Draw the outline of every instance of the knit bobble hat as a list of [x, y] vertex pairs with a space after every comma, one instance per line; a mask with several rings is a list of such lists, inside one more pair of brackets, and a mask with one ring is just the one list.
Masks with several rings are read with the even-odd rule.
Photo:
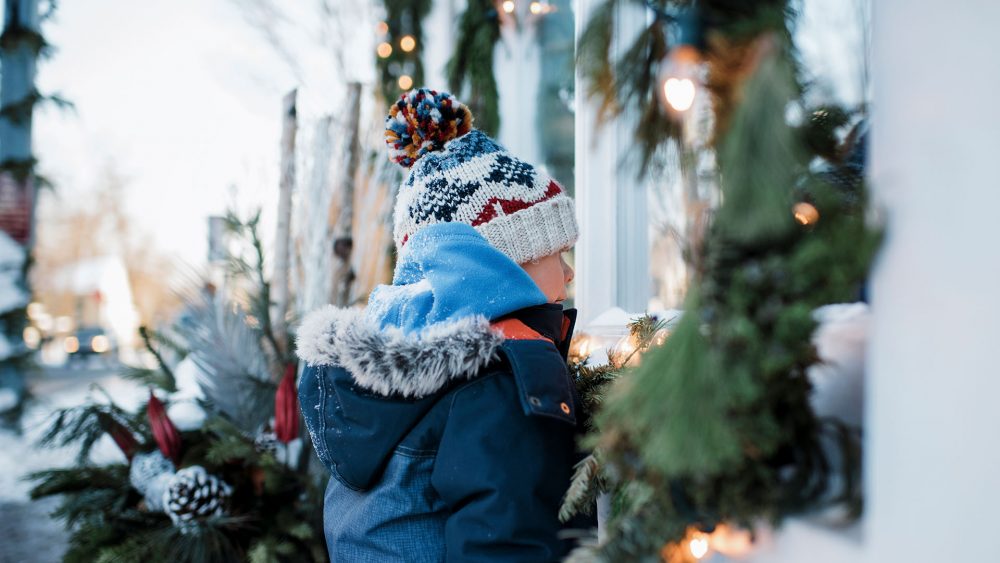
[[394, 239], [398, 253], [402, 253], [409, 238], [423, 227], [443, 222], [461, 222], [471, 225], [492, 245], [517, 263], [522, 264], [567, 249], [575, 244], [578, 234], [573, 201], [558, 183], [531, 165], [513, 156], [494, 140], [472, 127], [473, 116], [467, 107], [450, 94], [428, 89], [416, 89], [403, 94], [386, 116], [385, 137], [389, 150], [389, 158], [409, 170], [399, 191], [394, 210]]

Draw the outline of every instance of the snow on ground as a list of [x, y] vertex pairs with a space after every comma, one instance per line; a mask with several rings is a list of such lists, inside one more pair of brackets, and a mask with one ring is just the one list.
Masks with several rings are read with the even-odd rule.
[[[0, 502], [27, 502], [31, 483], [23, 481], [22, 477], [31, 472], [49, 468], [71, 465], [75, 459], [76, 448], [47, 449], [34, 447], [35, 443], [48, 427], [52, 415], [57, 409], [83, 404], [89, 397], [104, 400], [101, 393], [94, 386], [100, 384], [119, 405], [129, 409], [135, 408], [145, 398], [147, 391], [135, 383], [103, 371], [96, 374], [84, 371], [71, 371], [65, 370], [54, 377], [44, 376], [28, 383], [34, 396], [23, 417], [23, 432], [19, 434], [7, 429], [0, 429]], [[98, 464], [123, 459], [123, 455], [110, 438], [105, 436], [95, 446], [91, 459]]]
[[[49, 369], [42, 375], [29, 380], [28, 385], [34, 397], [27, 407], [22, 420], [23, 432], [18, 433], [8, 429], [0, 429], [0, 563], [55, 563], [61, 560], [67, 544], [68, 535], [63, 528], [63, 522], [52, 519], [50, 515], [58, 506], [59, 500], [53, 497], [31, 502], [28, 496], [32, 483], [23, 480], [24, 476], [34, 471], [72, 465], [76, 455], [76, 448], [45, 449], [35, 447], [35, 442], [49, 425], [51, 415], [56, 409], [83, 404], [89, 397], [102, 398], [102, 394], [93, 385], [101, 385], [117, 404], [129, 409], [137, 407], [148, 391], [133, 382], [121, 379], [107, 370], [81, 370]], [[123, 455], [110, 438], [104, 437], [96, 444], [90, 459], [98, 464], [124, 459]]]

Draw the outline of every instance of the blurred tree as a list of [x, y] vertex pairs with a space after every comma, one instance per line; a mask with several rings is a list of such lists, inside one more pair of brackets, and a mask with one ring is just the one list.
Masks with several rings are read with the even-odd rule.
[[35, 265], [31, 273], [32, 286], [36, 289], [37, 299], [45, 304], [52, 314], [73, 314], [72, 303], [53, 284], [59, 273], [85, 260], [111, 255], [120, 256], [125, 265], [141, 325], [153, 326], [169, 320], [182, 304], [172, 285], [177, 269], [176, 261], [156, 250], [151, 235], [140, 230], [126, 211], [127, 180], [109, 164], [96, 187], [80, 197], [62, 198], [55, 194], [45, 194], [39, 203], [39, 217], [43, 226], [39, 229], [35, 251]]
[[[35, 188], [33, 174], [35, 162], [32, 152], [31, 134], [33, 107], [40, 97], [35, 87], [36, 59], [47, 44], [39, 31], [39, 16], [37, 0], [5, 0], [4, 30], [0, 38], [0, 66], [3, 70], [0, 80], [0, 230], [30, 254]], [[27, 357], [22, 335], [26, 322], [25, 310], [28, 292], [26, 276], [31, 261], [19, 256], [4, 260], [15, 267], [2, 275], [13, 279], [3, 282], [5, 295], [1, 300], [7, 305], [0, 313], [0, 390], [5, 398], [0, 401], [0, 412], [16, 411], [24, 394], [22, 363]]]

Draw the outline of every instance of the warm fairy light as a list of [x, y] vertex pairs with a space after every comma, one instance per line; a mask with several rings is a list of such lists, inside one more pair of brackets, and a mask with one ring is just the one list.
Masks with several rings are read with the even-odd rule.
[[662, 329], [657, 331], [652, 339], [651, 344], [654, 346], [660, 346], [664, 344], [669, 337], [670, 333], [667, 329]]
[[568, 354], [569, 359], [574, 362], [582, 362], [590, 356], [594, 347], [593, 339], [588, 335], [584, 333], [579, 333], [572, 338]]
[[685, 78], [680, 79], [676, 78], [668, 78], [664, 84], [664, 93], [667, 101], [674, 110], [683, 112], [689, 109], [693, 104], [696, 91], [694, 83], [691, 79]]
[[667, 543], [661, 550], [661, 558], [666, 563], [690, 563], [692, 559], [701, 560], [716, 552], [728, 557], [741, 559], [750, 554], [753, 548], [753, 541], [750, 531], [721, 523], [716, 525], [711, 533], [703, 532], [694, 526], [689, 527], [684, 538], [676, 543]]
[[707, 535], [700, 532], [696, 532], [689, 541], [688, 544], [689, 549], [693, 557], [697, 559], [702, 559], [708, 554], [709, 548], [709, 539]]
[[795, 218], [800, 224], [805, 225], [815, 224], [819, 219], [819, 212], [814, 206], [806, 202], [799, 202], [793, 208], [793, 214]]
[[391, 45], [387, 42], [382, 42], [377, 47], [377, 52], [378, 56], [382, 58], [386, 58], [391, 55], [393, 50]]
[[416, 42], [415, 38], [411, 35], [405, 35], [400, 40], [400, 48], [405, 52], [410, 52], [414, 50], [416, 46]]
[[529, 5], [529, 10], [532, 14], [536, 15], [548, 13], [549, 7], [541, 2], [536, 0], [537, 1], [532, 1]]
[[38, 329], [32, 326], [29, 326], [24, 328], [22, 336], [26, 346], [31, 349], [37, 349], [41, 340], [41, 335]]
[[713, 550], [730, 557], [743, 557], [750, 553], [752, 546], [752, 536], [749, 530], [742, 529], [731, 527], [725, 524], [718, 524], [712, 534], [710, 543]]
[[627, 334], [619, 339], [607, 352], [610, 364], [615, 368], [634, 367], [640, 365], [643, 350], [639, 349], [639, 344], [633, 335]]
[[413, 79], [408, 75], [401, 75], [398, 79], [398, 85], [400, 89], [405, 90], [409, 90], [413, 85]]
[[36, 319], [44, 313], [44, 305], [40, 303], [36, 302], [31, 302], [27, 307], [27, 316], [31, 319]]
[[75, 353], [79, 350], [79, 340], [74, 336], [68, 336], [64, 341], [64, 348], [66, 352], [70, 354]]
[[510, 14], [514, 13], [515, 7], [515, 2], [512, 0], [506, 0], [502, 2], [502, 9], [505, 13]]
[[661, 64], [660, 79], [661, 99], [674, 113], [682, 113], [690, 109], [693, 105], [697, 94], [700, 71], [700, 55], [696, 48], [689, 45], [680, 45], [673, 48]]
[[379, 35], [386, 35], [389, 31], [389, 27], [388, 23], [384, 21], [380, 21], [377, 25], [377, 31]]

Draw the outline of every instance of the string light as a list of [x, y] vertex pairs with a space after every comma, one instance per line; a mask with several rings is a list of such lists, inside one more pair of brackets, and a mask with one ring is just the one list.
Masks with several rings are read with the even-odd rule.
[[512, 14], [516, 8], [514, 0], [504, 0], [501, 5], [503, 11], [507, 14]]
[[389, 32], [389, 28], [388, 23], [384, 21], [380, 21], [377, 25], [377, 31], [380, 36], [384, 36]]
[[552, 5], [546, 2], [535, 0], [529, 4], [529, 11], [534, 15], [546, 15], [556, 10]]
[[398, 79], [398, 85], [401, 90], [409, 90], [413, 85], [413, 79], [408, 75], [403, 74]]
[[393, 50], [391, 45], [387, 42], [383, 42], [378, 45], [376, 50], [379, 57], [382, 58], [386, 58], [391, 55]]
[[661, 78], [663, 100], [672, 111], [679, 113], [685, 112], [692, 107], [696, 98], [700, 72], [700, 58], [697, 49], [689, 45], [680, 45], [672, 49], [662, 65], [660, 74]]
[[410, 35], [404, 35], [400, 40], [400, 48], [405, 52], [410, 52], [414, 50], [416, 46], [416, 41], [414, 37]]
[[695, 532], [688, 542], [688, 547], [693, 557], [699, 560], [705, 557], [709, 551], [709, 537], [705, 534], [701, 532]]
[[695, 8], [691, 7], [677, 16], [660, 11], [656, 12], [658, 19], [664, 20], [678, 27], [677, 42], [661, 62], [659, 74], [659, 99], [671, 114], [678, 115], [688, 111], [695, 103], [702, 74], [701, 56], [698, 47], [700, 40], [700, 18]]
[[794, 219], [803, 225], [808, 225], [815, 224], [819, 219], [819, 212], [814, 206], [806, 202], [801, 202], [794, 205], [793, 210]]
[[710, 537], [710, 543], [711, 549], [729, 557], [743, 557], [750, 553], [753, 544], [752, 535], [748, 530], [731, 527], [725, 524], [718, 524]]
[[595, 343], [592, 337], [584, 333], [577, 333], [573, 338], [571, 342], [568, 354], [570, 361], [575, 362], [582, 362], [590, 356], [594, 348]]

